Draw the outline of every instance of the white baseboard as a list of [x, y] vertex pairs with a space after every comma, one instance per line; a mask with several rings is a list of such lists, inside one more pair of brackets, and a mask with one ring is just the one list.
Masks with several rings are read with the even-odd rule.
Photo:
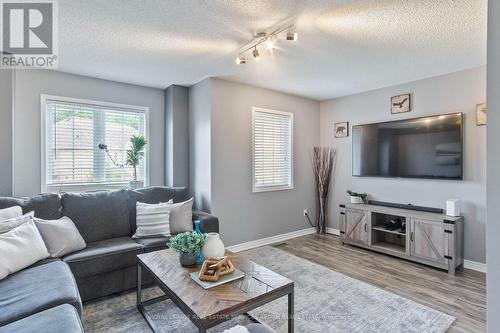
[[[313, 227], [296, 231], [278, 235], [255, 240], [227, 247], [227, 249], [233, 252], [238, 252], [247, 250], [262, 246], [268, 245], [280, 242], [294, 238], [302, 236], [316, 233], [316, 229]], [[486, 273], [486, 264], [481, 263], [468, 260], [464, 260], [464, 268]], [[328, 234], [339, 235], [339, 229], [331, 228], [327, 227], [326, 231]]]
[[329, 234], [337, 235], [338, 237], [340, 234], [340, 230], [338, 229], [336, 229], [328, 227], [327, 226], [326, 231]]
[[473, 270], [485, 273], [487, 272], [487, 269], [486, 264], [468, 260], [464, 260], [464, 268]]
[[[227, 247], [227, 249], [233, 252], [238, 252], [248, 250], [254, 248], [288, 240], [294, 238], [310, 234], [316, 233], [316, 228], [312, 227], [296, 231], [278, 235], [264, 238], [235, 245]], [[327, 228], [326, 231], [328, 234], [339, 235], [339, 230], [332, 228]]]
[[308, 228], [279, 235], [268, 237], [247, 242], [227, 247], [227, 249], [233, 252], [238, 252], [243, 251], [262, 246], [284, 241], [290, 239], [306, 235], [315, 233], [316, 229], [313, 227]]

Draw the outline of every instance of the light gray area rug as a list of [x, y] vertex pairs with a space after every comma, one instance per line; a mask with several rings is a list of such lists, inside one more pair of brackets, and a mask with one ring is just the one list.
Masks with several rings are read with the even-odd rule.
[[[246, 256], [251, 260], [291, 279], [295, 282], [295, 331], [308, 333], [319, 332], [350, 332], [376, 333], [390, 332], [441, 333], [446, 331], [455, 318], [412, 301], [336, 272], [322, 266], [292, 255], [274, 247], [266, 246], [245, 252]], [[151, 332], [135, 306], [135, 293], [128, 293], [89, 304], [84, 307], [83, 323], [87, 332]], [[150, 306], [148, 311], [162, 332], [197, 332], [196, 328], [170, 300]], [[287, 306], [286, 296], [251, 312], [255, 316], [279, 332], [287, 332], [286, 312]], [[249, 323], [248, 319], [240, 317], [214, 328], [208, 332], [220, 332], [231, 326]], [[146, 298], [159, 295], [159, 290], [155, 288], [147, 289]]]

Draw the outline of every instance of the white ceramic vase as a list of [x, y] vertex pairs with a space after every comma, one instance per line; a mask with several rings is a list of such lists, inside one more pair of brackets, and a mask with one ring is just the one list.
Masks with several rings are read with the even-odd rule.
[[219, 258], [224, 256], [225, 254], [225, 247], [223, 243], [220, 238], [218, 233], [208, 233], [207, 238], [202, 248], [202, 254], [204, 259], [213, 258]]

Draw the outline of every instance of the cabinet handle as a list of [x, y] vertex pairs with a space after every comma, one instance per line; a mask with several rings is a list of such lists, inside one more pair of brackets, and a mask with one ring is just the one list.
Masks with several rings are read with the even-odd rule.
[[414, 240], [414, 234], [412, 231], [410, 234], [410, 241], [413, 242]]
[[366, 223], [364, 226], [365, 232], [368, 232], [367, 225]]

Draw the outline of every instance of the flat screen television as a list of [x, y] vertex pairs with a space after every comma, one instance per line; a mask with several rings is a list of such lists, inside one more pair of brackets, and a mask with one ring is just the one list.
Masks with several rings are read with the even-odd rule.
[[413, 178], [446, 179], [459, 180], [463, 179], [463, 113], [453, 113], [448, 114], [354, 126], [353, 125], [352, 136], [352, 170], [353, 176], [370, 177], [392, 177]]

